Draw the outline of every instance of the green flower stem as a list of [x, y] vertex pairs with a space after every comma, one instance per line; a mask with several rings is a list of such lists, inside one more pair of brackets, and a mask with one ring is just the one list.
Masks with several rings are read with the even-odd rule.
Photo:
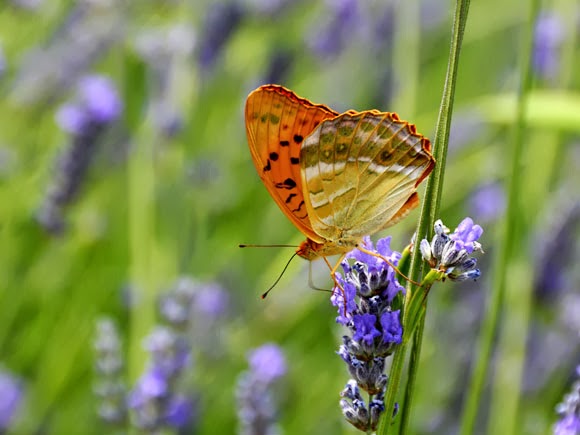
[[[448, 66], [436, 130], [433, 151], [437, 163], [433, 172], [428, 180], [419, 221], [416, 240], [419, 241], [426, 237], [433, 225], [439, 212], [451, 119], [460, 53], [469, 7], [470, 0], [457, 0], [454, 18]], [[387, 435], [390, 429], [391, 411], [394, 407], [402, 375], [402, 370], [408, 343], [404, 341], [395, 354], [390, 372], [389, 386], [385, 400], [385, 411], [379, 423], [377, 435]], [[420, 250], [415, 248], [412, 257], [410, 272], [410, 278], [416, 282], [422, 274], [424, 263], [421, 258]], [[409, 309], [403, 313], [403, 324], [405, 328], [405, 334], [409, 337], [407, 330], [416, 320], [409, 321], [409, 313], [413, 314], [413, 310]], [[414, 291], [412, 285], [407, 283], [406, 306], [412, 300]], [[413, 393], [412, 389], [414, 383], [407, 389], [406, 397], [412, 397]], [[406, 433], [406, 427], [402, 425], [400, 433]], [[413, 346], [420, 346], [420, 342], [415, 341]], [[414, 365], [412, 370], [416, 371], [418, 365]], [[409, 422], [409, 417], [405, 415], [405, 421]], [[422, 338], [422, 331], [416, 337]], [[410, 409], [404, 411], [410, 414]], [[414, 371], [410, 376], [415, 376]], [[405, 408], [410, 407], [406, 403]]]
[[[422, 315], [413, 336], [413, 342], [408, 369], [407, 382], [401, 415], [401, 423], [399, 427], [399, 434], [403, 434], [407, 431], [411, 414], [410, 410], [412, 409], [413, 395], [414, 388], [417, 377], [418, 366], [420, 359], [421, 348], [424, 329], [425, 315]], [[426, 300], [424, 305], [426, 311]]]
[[[530, 64], [533, 36], [533, 27], [539, 4], [538, 0], [534, 0], [530, 8], [524, 54], [521, 81], [518, 97], [517, 111], [513, 134], [513, 144], [510, 157], [507, 161], [507, 201], [506, 216], [501, 226], [497, 240], [498, 252], [493, 263], [494, 277], [492, 294], [485, 312], [481, 333], [477, 347], [477, 356], [464, 406], [460, 434], [469, 435], [473, 433], [483, 387], [491, 359], [493, 344], [499, 323], [502, 304], [504, 303], [508, 270], [512, 270], [515, 260], [513, 256], [522, 241], [518, 231], [520, 224], [520, 210], [524, 209], [517, 203], [520, 196], [520, 172], [525, 120], [526, 96], [531, 88], [532, 80]], [[509, 391], [502, 389], [509, 397], [502, 397], [499, 401], [503, 409], [492, 411], [490, 421], [489, 433], [512, 434], [515, 427], [517, 407], [517, 395], [519, 390], [510, 382]], [[520, 307], [519, 314], [512, 318], [522, 323], [516, 329], [522, 333], [521, 329], [525, 330], [528, 316], [530, 301], [528, 296], [511, 306], [510, 310]], [[512, 379], [521, 373], [522, 354], [516, 357], [520, 362], [512, 361], [510, 367], [516, 371], [507, 373]], [[521, 287], [530, 287], [523, 281]], [[525, 289], [525, 293], [532, 289]], [[521, 338], [525, 341], [525, 335]]]

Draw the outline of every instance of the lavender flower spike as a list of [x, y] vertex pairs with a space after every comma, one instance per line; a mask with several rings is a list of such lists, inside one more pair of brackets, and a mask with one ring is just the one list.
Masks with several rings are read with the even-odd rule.
[[120, 117], [122, 108], [121, 100], [112, 82], [104, 76], [91, 75], [82, 79], [78, 86], [75, 100], [62, 106], [57, 113], [56, 118], [58, 125], [65, 131], [71, 134], [69, 144], [61, 153], [58, 159], [54, 176], [37, 215], [38, 222], [49, 232], [53, 234], [58, 234], [62, 232], [65, 226], [64, 214], [65, 208], [75, 200], [79, 193], [99, 142], [109, 126]]
[[190, 363], [190, 348], [183, 336], [164, 326], [158, 326], [148, 338], [145, 345], [151, 356], [148, 368], [138, 381], [128, 397], [128, 405], [133, 415], [133, 422], [137, 428], [150, 431], [156, 431], [168, 427], [175, 427], [179, 428], [189, 424], [193, 410], [193, 402], [188, 400], [176, 391], [179, 378]]
[[437, 220], [434, 225], [434, 235], [431, 242], [425, 239], [422, 240], [419, 245], [423, 259], [429, 263], [430, 267], [444, 273], [445, 277], [455, 281], [463, 281], [471, 279], [477, 279], [480, 275], [480, 271], [475, 267], [477, 263], [476, 258], [469, 256], [475, 251], [482, 251], [482, 246], [477, 240], [481, 237], [483, 230], [480, 226], [475, 224], [471, 218], [466, 217], [459, 225], [453, 233], [449, 234], [449, 229], [443, 224], [441, 220]]
[[250, 369], [239, 376], [236, 393], [238, 405], [238, 414], [240, 422], [239, 434], [244, 435], [274, 435], [279, 433], [277, 425], [277, 411], [273, 389], [279, 379], [283, 377], [287, 371], [286, 360], [280, 348], [274, 344], [266, 344], [250, 352], [248, 357]]
[[[561, 403], [557, 405], [556, 410], [561, 417], [554, 427], [554, 435], [576, 435], [580, 434], [580, 379], [577, 379], [572, 386], [571, 392], [566, 395]], [[576, 370], [578, 375], [580, 376], [580, 366], [578, 366]]]
[[[340, 405], [344, 416], [348, 422], [358, 429], [366, 432], [376, 430], [380, 415], [384, 410], [384, 397], [387, 385], [387, 376], [384, 372], [387, 357], [393, 353], [397, 345], [402, 342], [403, 329], [400, 317], [400, 304], [396, 296], [405, 291], [397, 280], [394, 270], [382, 259], [355, 249], [348, 254], [342, 264], [344, 275], [337, 274], [336, 278], [341, 288], [335, 287], [331, 300], [338, 310], [337, 323], [344, 324], [351, 334], [343, 336], [343, 342], [337, 353], [346, 363], [351, 377], [341, 395]], [[401, 257], [400, 253], [390, 250], [390, 237], [379, 240], [374, 248], [370, 238], [366, 237], [363, 242], [366, 249], [376, 252], [396, 265]], [[363, 399], [360, 393], [360, 388], [369, 394], [368, 405]]]

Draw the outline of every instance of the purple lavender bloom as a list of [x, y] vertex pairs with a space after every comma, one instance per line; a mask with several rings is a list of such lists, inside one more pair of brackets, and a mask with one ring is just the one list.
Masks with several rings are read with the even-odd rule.
[[453, 233], [449, 234], [449, 229], [443, 224], [441, 220], [437, 220], [434, 225], [434, 230], [435, 234], [431, 242], [425, 239], [421, 241], [419, 246], [423, 259], [428, 262], [431, 268], [444, 272], [446, 277], [455, 281], [462, 281], [479, 278], [480, 274], [480, 270], [475, 267], [477, 263], [476, 259], [469, 255], [475, 251], [482, 251], [481, 244], [477, 241], [481, 236], [484, 230], [478, 225], [474, 224], [471, 218], [465, 218], [459, 225]]
[[248, 357], [250, 369], [239, 376], [237, 384], [236, 395], [238, 406], [238, 414], [240, 425], [240, 435], [273, 435], [278, 433], [277, 422], [277, 408], [275, 400], [274, 388], [276, 384], [285, 374], [287, 370], [286, 361], [281, 349], [274, 344], [267, 344], [253, 350]]
[[164, 419], [169, 426], [176, 428], [184, 428], [190, 425], [191, 421], [195, 419], [196, 403], [190, 398], [179, 394], [172, 397], [167, 405]]
[[249, 354], [248, 359], [251, 371], [263, 382], [270, 383], [285, 375], [287, 371], [286, 360], [281, 350], [277, 345], [270, 343], [271, 344], [266, 344], [254, 350]]
[[56, 114], [57, 122], [62, 129], [71, 133], [70, 144], [60, 155], [57, 164], [55, 178], [51, 184], [36, 217], [40, 224], [49, 232], [55, 234], [61, 233], [64, 228], [64, 209], [75, 200], [79, 192], [91, 162], [98, 143], [110, 124], [118, 119], [121, 113], [121, 104], [117, 93], [109, 79], [94, 75], [85, 77], [80, 81], [75, 102], [63, 105]]
[[173, 331], [168, 327], [159, 326], [147, 339], [145, 345], [151, 356], [148, 367], [128, 396], [128, 407], [133, 413], [133, 422], [139, 429], [158, 430], [168, 425], [174, 426], [179, 422], [183, 422], [186, 426], [191, 420], [191, 413], [189, 419], [184, 413], [187, 407], [176, 407], [182, 399], [181, 394], [176, 392], [177, 382], [190, 363], [190, 351], [189, 346], [184, 337]]
[[[560, 419], [554, 427], [554, 435], [576, 435], [580, 434], [580, 380], [576, 380], [573, 385], [570, 393], [566, 394], [562, 402], [556, 406], [556, 410], [560, 417]], [[576, 368], [577, 375], [580, 375], [580, 366]]]
[[402, 325], [400, 319], [400, 309], [395, 311], [385, 311], [381, 316], [380, 321], [383, 331], [383, 342], [390, 342], [398, 344], [402, 343], [402, 338], [403, 330]]
[[481, 186], [470, 196], [470, 205], [471, 213], [481, 221], [487, 222], [495, 220], [498, 216], [502, 214], [505, 208], [505, 194], [501, 185], [497, 183], [491, 183]]
[[204, 20], [204, 28], [200, 37], [198, 56], [198, 61], [203, 69], [210, 69], [213, 65], [229, 39], [238, 27], [241, 21], [243, 15], [243, 11], [240, 6], [235, 3], [228, 3], [218, 2], [210, 5], [206, 16]]
[[359, 3], [355, 0], [330, 0], [326, 2], [328, 9], [328, 20], [326, 24], [321, 26], [312, 39], [307, 42], [313, 52], [319, 56], [331, 58], [341, 53], [347, 42], [352, 36], [352, 29], [357, 28], [357, 22], [360, 18]]
[[365, 313], [363, 314], [354, 314], [352, 317], [352, 326], [354, 330], [353, 340], [360, 342], [363, 342], [368, 345], [372, 344], [376, 338], [382, 335], [381, 332], [374, 326], [377, 322], [376, 316], [373, 314]]
[[563, 24], [559, 16], [552, 12], [544, 12], [537, 18], [535, 30], [533, 60], [533, 66], [538, 76], [544, 79], [551, 80], [556, 80], [560, 67], [560, 49], [565, 37]]
[[[331, 301], [338, 309], [337, 322], [346, 326], [351, 334], [343, 336], [343, 342], [337, 353], [345, 362], [351, 377], [341, 395], [340, 405], [344, 416], [349, 423], [363, 431], [375, 431], [379, 418], [384, 409], [384, 396], [387, 385], [387, 377], [384, 371], [387, 357], [393, 353], [397, 344], [402, 342], [403, 329], [400, 318], [400, 310], [393, 310], [397, 295], [403, 294], [404, 289], [397, 280], [395, 272], [381, 256], [396, 266], [402, 255], [390, 249], [390, 237], [379, 240], [375, 249], [369, 237], [365, 237], [363, 241], [364, 248], [377, 254], [373, 255], [356, 249], [348, 253], [342, 263], [343, 274], [337, 274], [336, 278], [339, 286], [335, 287]], [[369, 395], [369, 404], [365, 403], [358, 389], [364, 389]]]
[[122, 104], [118, 94], [112, 82], [107, 77], [96, 75], [90, 75], [81, 79], [78, 86], [76, 102], [65, 104], [57, 113], [57, 121], [60, 127], [64, 130], [75, 135], [81, 135], [94, 124], [99, 125], [107, 124], [117, 120], [121, 116]]
[[0, 432], [8, 431], [20, 407], [22, 399], [22, 391], [20, 383], [11, 375], [7, 371], [0, 370]]
[[480, 226], [475, 224], [471, 218], [467, 217], [459, 224], [454, 233], [450, 234], [449, 238], [455, 242], [455, 249], [465, 249], [470, 255], [478, 245], [476, 242], [481, 236], [484, 230]]
[[3, 48], [0, 45], [0, 79], [1, 79], [5, 72], [7, 67], [7, 64]]

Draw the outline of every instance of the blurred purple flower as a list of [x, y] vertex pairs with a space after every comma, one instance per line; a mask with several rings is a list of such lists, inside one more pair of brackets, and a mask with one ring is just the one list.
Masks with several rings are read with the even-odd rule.
[[201, 286], [200, 287], [195, 297], [196, 307], [196, 311], [210, 318], [219, 318], [225, 315], [227, 311], [229, 303], [229, 295], [222, 287], [215, 283], [208, 283]]
[[173, 396], [168, 404], [164, 418], [168, 425], [175, 428], [183, 428], [188, 427], [195, 418], [196, 403], [190, 398], [180, 394]]
[[560, 49], [565, 37], [564, 27], [562, 21], [558, 15], [550, 11], [545, 11], [537, 17], [535, 29], [533, 60], [533, 66], [537, 75], [543, 79], [552, 80], [556, 79], [560, 68]]
[[259, 379], [261, 382], [270, 383], [286, 374], [287, 370], [285, 358], [280, 348], [276, 345], [270, 343], [253, 350], [249, 355], [248, 358], [250, 369], [257, 379]]
[[20, 407], [22, 400], [22, 391], [20, 383], [12, 375], [5, 371], [0, 370], [0, 432], [7, 431], [10, 427]]
[[[535, 262], [535, 288], [536, 294], [549, 300], [554, 300], [555, 294], [569, 287], [574, 287], [570, 273], [574, 268], [574, 253], [577, 245], [576, 238], [569, 236], [580, 228], [580, 203], [577, 194], [570, 195], [570, 191], [566, 190], [560, 194], [554, 197], [551, 204], [546, 209], [555, 210], [559, 212], [548, 214], [549, 221], [539, 228], [534, 251], [536, 255]], [[573, 316], [578, 319], [577, 313]]]
[[236, 394], [238, 405], [238, 416], [240, 424], [240, 435], [274, 434], [278, 433], [277, 426], [277, 409], [274, 392], [275, 384], [287, 371], [285, 358], [280, 348], [274, 344], [266, 344], [250, 352], [248, 358], [250, 366], [249, 370], [240, 374], [237, 381]]
[[[560, 417], [560, 419], [554, 427], [554, 435], [576, 435], [580, 434], [580, 379], [577, 379], [572, 386], [570, 393], [566, 394], [562, 402], [557, 405], [556, 410]], [[580, 366], [576, 368], [577, 375], [580, 375]]]
[[4, 51], [1, 45], [0, 46], [0, 79], [1, 79], [5, 72], [7, 67], [7, 64]]
[[105, 77], [93, 75], [83, 78], [79, 84], [75, 101], [65, 104], [57, 111], [56, 118], [57, 122], [62, 129], [71, 133], [70, 144], [59, 156], [55, 175], [36, 217], [39, 223], [49, 232], [53, 234], [60, 234], [64, 228], [64, 210], [66, 206], [73, 202], [80, 190], [98, 143], [110, 124], [119, 118], [121, 111], [121, 103], [118, 95], [111, 81]]
[[327, 22], [318, 27], [313, 37], [306, 42], [312, 51], [319, 56], [330, 58], [338, 55], [344, 48], [347, 42], [352, 36], [353, 29], [358, 28], [357, 22], [361, 19], [361, 13], [359, 9], [359, 2], [356, 0], [326, 0], [327, 14]]
[[151, 355], [147, 369], [129, 394], [127, 404], [134, 417], [132, 421], [138, 428], [151, 431], [159, 430], [168, 425], [175, 427], [178, 424], [189, 425], [193, 418], [193, 407], [186, 406], [182, 393], [177, 392], [178, 381], [190, 365], [190, 350], [183, 336], [164, 326], [158, 326], [146, 340], [145, 346]]
[[[342, 263], [343, 274], [337, 274], [336, 278], [339, 285], [335, 287], [330, 301], [338, 308], [337, 322], [346, 326], [350, 331], [350, 335], [343, 336], [343, 342], [337, 353], [345, 362], [351, 377], [341, 395], [340, 405], [343, 414], [348, 422], [362, 431], [376, 430], [379, 418], [384, 409], [384, 396], [388, 378], [384, 372], [386, 359], [402, 341], [403, 330], [400, 318], [400, 310], [393, 310], [392, 305], [397, 295], [404, 293], [404, 288], [398, 283], [394, 270], [378, 256], [384, 257], [394, 265], [398, 264], [401, 254], [390, 249], [390, 237], [378, 240], [375, 249], [369, 237], [363, 239], [364, 248], [378, 254], [374, 255], [356, 249], [348, 253]], [[369, 395], [369, 404], [364, 403], [358, 388], [365, 390]]]
[[103, 76], [91, 75], [81, 79], [78, 86], [77, 95], [77, 101], [74, 103], [68, 103], [61, 107], [57, 114], [57, 122], [62, 129], [70, 133], [77, 135], [81, 135], [92, 125], [103, 125], [117, 120], [121, 114], [122, 108], [122, 104], [116, 89], [110, 79]]
[[470, 206], [471, 214], [476, 217], [479, 221], [488, 222], [497, 219], [503, 212], [505, 208], [505, 194], [502, 186], [498, 183], [488, 183], [477, 188], [470, 198]]
[[211, 3], [205, 17], [202, 21], [204, 23], [204, 27], [201, 33], [198, 51], [198, 60], [202, 68], [206, 70], [211, 68], [220, 54], [227, 42], [238, 27], [242, 19], [243, 11], [239, 5], [235, 3], [216, 2], [218, 3]]

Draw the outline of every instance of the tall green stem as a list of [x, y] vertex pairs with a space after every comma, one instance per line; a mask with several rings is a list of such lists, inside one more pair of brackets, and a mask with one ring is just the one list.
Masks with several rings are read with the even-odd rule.
[[[454, 97], [460, 53], [470, 2], [469, 0], [457, 0], [454, 17], [448, 66], [436, 130], [433, 151], [437, 164], [427, 183], [425, 194], [418, 226], [416, 240], [420, 240], [426, 237], [438, 215], [441, 197]], [[386, 410], [381, 420], [377, 433], [381, 435], [388, 434], [390, 427], [391, 411], [394, 407], [402, 375], [403, 366], [408, 344], [414, 332], [411, 328], [407, 329], [409, 310], [405, 310], [403, 317], [403, 324], [405, 328], [403, 342], [394, 357], [390, 373], [389, 385], [385, 402]], [[418, 248], [414, 249], [411, 263], [410, 276], [412, 280], [419, 281], [423, 271], [423, 262]], [[402, 422], [399, 433], [406, 433], [408, 423], [410, 419], [412, 393], [415, 383], [411, 382], [406, 393], [407, 401], [403, 410]], [[414, 341], [414, 355], [418, 356], [420, 350], [424, 321], [419, 321], [420, 328]], [[406, 297], [406, 308], [410, 302], [414, 291], [421, 291], [414, 288], [408, 282]], [[409, 378], [414, 379], [418, 365], [413, 363]]]

